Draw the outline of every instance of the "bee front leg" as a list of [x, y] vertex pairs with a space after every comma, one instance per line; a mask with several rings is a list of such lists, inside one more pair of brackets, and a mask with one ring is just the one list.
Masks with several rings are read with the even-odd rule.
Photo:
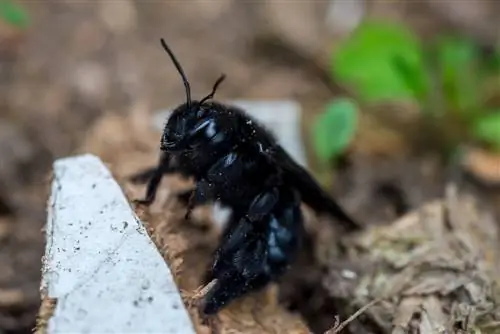
[[191, 188], [193, 189], [190, 189], [178, 192], [174, 195], [178, 201], [187, 206], [191, 200], [196, 188]]
[[146, 191], [146, 195], [144, 199], [138, 199], [134, 201], [138, 204], [149, 205], [154, 202], [159, 185], [164, 174], [166, 174], [170, 168], [170, 155], [165, 152], [162, 152], [160, 158], [158, 166], [154, 169], [149, 169], [145, 171], [135, 175], [132, 178], [140, 179], [141, 178], [149, 177], [149, 180]]
[[132, 175], [127, 178], [134, 184], [142, 184], [146, 183], [151, 179], [152, 179], [155, 174], [157, 167], [151, 167], [140, 171]]
[[147, 183], [157, 176], [156, 175], [160, 172], [163, 174], [170, 174], [179, 173], [183, 174], [181, 169], [177, 166], [171, 163], [171, 155], [167, 153], [162, 151], [159, 162], [157, 166], [153, 167], [146, 168], [135, 173], [129, 176], [128, 180], [134, 184], [142, 184]]

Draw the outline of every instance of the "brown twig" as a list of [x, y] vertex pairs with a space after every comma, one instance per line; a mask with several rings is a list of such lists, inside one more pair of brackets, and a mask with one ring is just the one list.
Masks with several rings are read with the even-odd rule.
[[347, 319], [341, 323], [339, 323], [339, 318], [340, 317], [336, 316], [336, 322], [334, 326], [330, 329], [323, 334], [331, 334], [340, 333], [340, 331], [344, 329], [347, 325], [358, 317], [368, 309], [368, 308], [381, 301], [381, 299], [375, 299], [370, 302], [362, 307]]

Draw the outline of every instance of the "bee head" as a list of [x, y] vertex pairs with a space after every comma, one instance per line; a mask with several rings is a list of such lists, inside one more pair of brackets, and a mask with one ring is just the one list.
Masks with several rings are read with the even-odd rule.
[[181, 66], [172, 51], [163, 38], [160, 41], [164, 49], [170, 57], [182, 79], [185, 88], [186, 102], [176, 108], [172, 113], [165, 126], [161, 140], [161, 149], [171, 150], [182, 147], [182, 144], [190, 131], [204, 115], [206, 110], [204, 107], [204, 103], [208, 100], [213, 98], [218, 87], [224, 80], [226, 76], [223, 74], [217, 79], [212, 89], [211, 93], [206, 96], [199, 101], [195, 101], [191, 100], [190, 84]]

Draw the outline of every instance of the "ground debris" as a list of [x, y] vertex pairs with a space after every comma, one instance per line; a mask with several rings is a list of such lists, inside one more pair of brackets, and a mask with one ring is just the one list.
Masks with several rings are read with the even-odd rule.
[[[398, 334], [409, 333], [500, 333], [500, 317], [498, 281], [500, 277], [500, 250], [498, 246], [498, 227], [492, 216], [485, 210], [481, 210], [472, 195], [459, 191], [454, 184], [448, 184], [444, 199], [433, 201], [405, 215], [390, 225], [374, 226], [360, 234], [344, 241], [348, 254], [349, 261], [363, 264], [362, 268], [348, 277], [339, 273], [346, 268], [330, 265], [329, 273], [323, 282], [331, 296], [345, 306], [345, 316], [376, 299], [384, 300], [369, 308], [347, 327], [354, 333], [370, 333], [377, 332]], [[329, 263], [336, 261], [330, 258]]]
[[46, 334], [49, 319], [51, 318], [54, 312], [57, 303], [57, 299], [45, 296], [42, 299], [41, 305], [39, 311], [36, 322], [36, 327], [34, 330], [35, 334]]

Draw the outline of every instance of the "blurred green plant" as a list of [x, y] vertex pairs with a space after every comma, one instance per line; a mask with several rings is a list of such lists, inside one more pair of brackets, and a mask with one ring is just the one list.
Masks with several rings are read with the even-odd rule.
[[345, 148], [349, 145], [353, 138], [356, 130], [358, 107], [353, 100], [346, 98], [339, 98], [327, 104], [324, 111], [315, 121], [313, 128], [314, 137], [313, 138], [317, 155], [323, 162], [327, 162], [337, 157], [342, 154]]
[[362, 100], [369, 102], [375, 102], [386, 99], [405, 99], [418, 97], [425, 88], [423, 71], [424, 67], [418, 39], [408, 31], [393, 23], [366, 22], [357, 28], [351, 36], [340, 44], [332, 59], [332, 74], [334, 78], [344, 84], [354, 87]]
[[[364, 21], [352, 32], [350, 36], [337, 45], [331, 60], [331, 74], [333, 79], [353, 91], [356, 100], [361, 104], [368, 104], [399, 101], [418, 103], [424, 118], [438, 136], [447, 137], [453, 147], [457, 147], [461, 142], [471, 140], [481, 143], [500, 151], [500, 106], [491, 104], [495, 96], [500, 97], [500, 50], [494, 50], [486, 56], [475, 42], [462, 36], [444, 35], [424, 43], [407, 27], [403, 24], [374, 21]], [[356, 118], [358, 108], [352, 100], [347, 105], [344, 99], [328, 104], [325, 112], [317, 119], [313, 133], [313, 142], [316, 153], [322, 159], [334, 159], [348, 146], [355, 129], [355, 122], [347, 121], [346, 117]]]
[[22, 6], [10, 0], [0, 0], [0, 19], [6, 23], [17, 28], [21, 29], [25, 28], [29, 25], [30, 21], [28, 14]]

